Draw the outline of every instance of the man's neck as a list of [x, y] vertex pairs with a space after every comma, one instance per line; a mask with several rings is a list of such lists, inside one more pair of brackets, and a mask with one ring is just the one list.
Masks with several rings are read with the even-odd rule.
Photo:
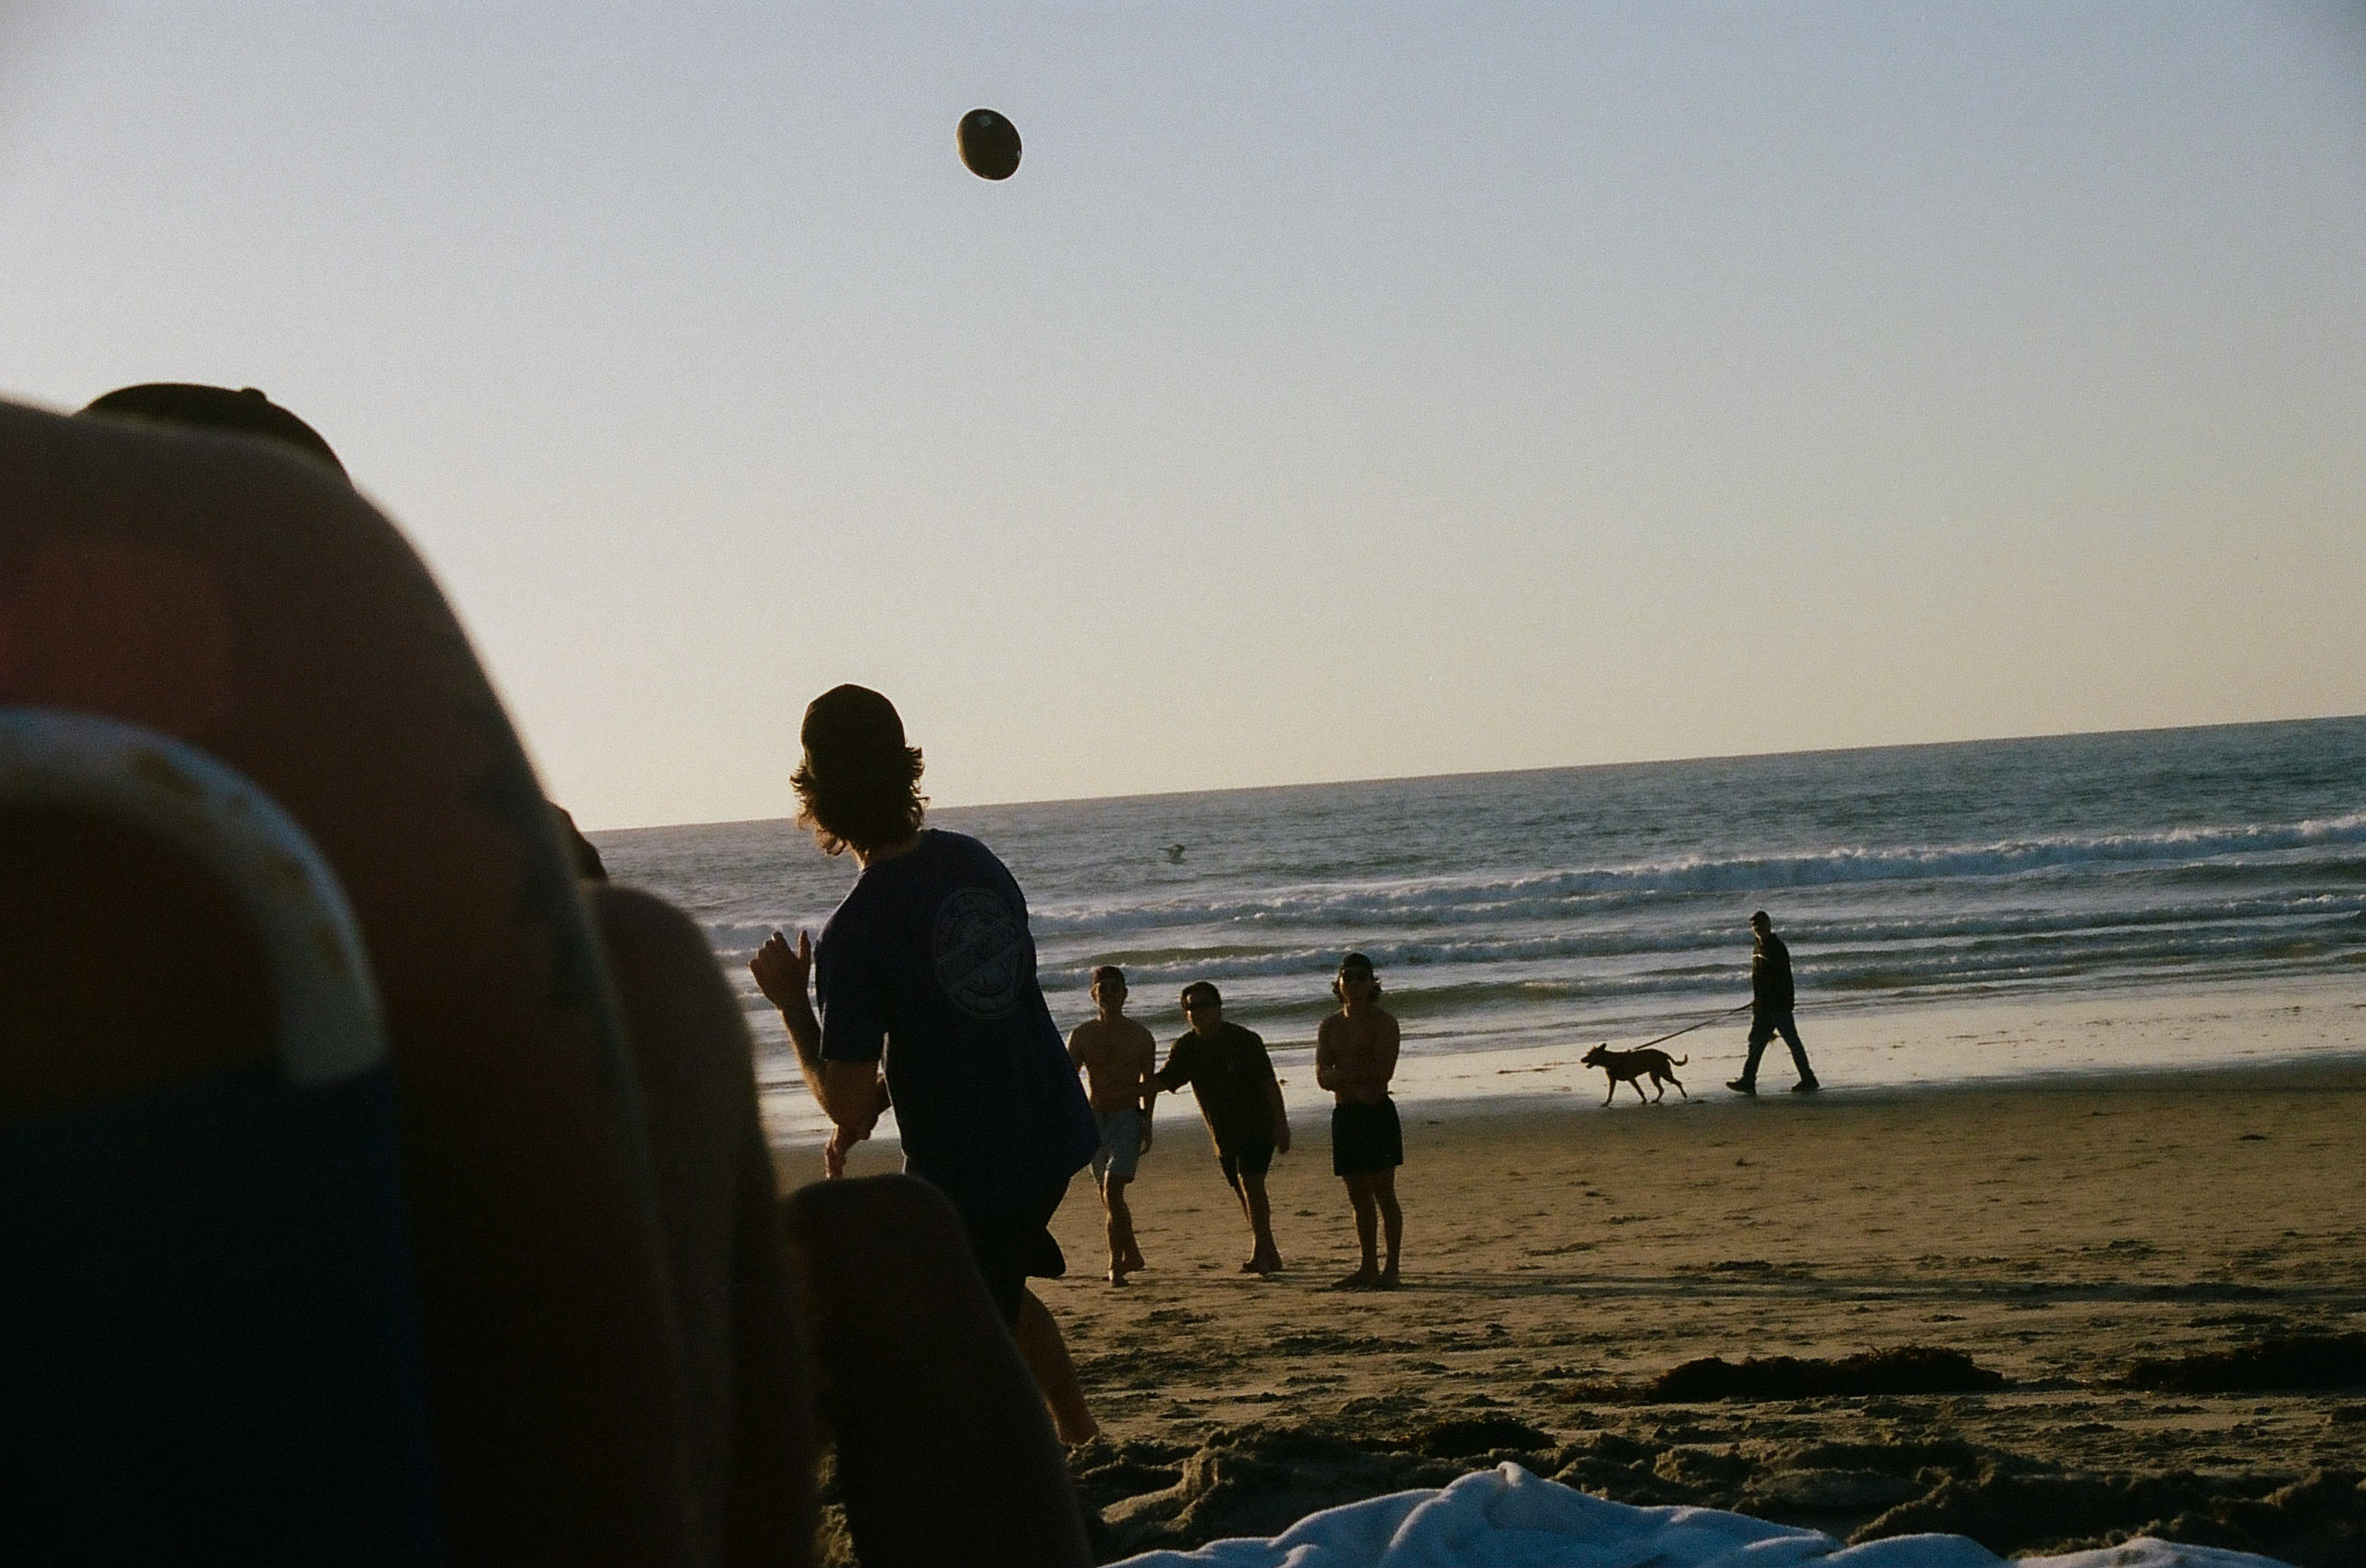
[[896, 857], [908, 853], [917, 847], [921, 835], [919, 830], [896, 843], [866, 848], [859, 845], [849, 846], [860, 867], [866, 870], [878, 862]]

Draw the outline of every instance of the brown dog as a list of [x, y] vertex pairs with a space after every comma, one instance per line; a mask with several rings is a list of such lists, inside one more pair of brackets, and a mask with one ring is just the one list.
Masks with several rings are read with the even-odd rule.
[[1686, 1100], [1689, 1098], [1672, 1068], [1689, 1062], [1689, 1056], [1672, 1059], [1665, 1051], [1648, 1048], [1615, 1051], [1605, 1042], [1593, 1048], [1581, 1060], [1583, 1065], [1603, 1067], [1609, 1078], [1609, 1093], [1604, 1103], [1608, 1106], [1620, 1081], [1634, 1085], [1640, 1100], [1642, 1097], [1641, 1078], [1648, 1075], [1654, 1086], [1653, 1104], [1665, 1097], [1665, 1084], [1674, 1084]]

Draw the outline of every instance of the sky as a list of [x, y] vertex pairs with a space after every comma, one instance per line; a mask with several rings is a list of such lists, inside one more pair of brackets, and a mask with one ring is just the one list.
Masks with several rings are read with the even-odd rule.
[[[435, 569], [555, 797], [591, 828], [786, 816], [803, 703], [843, 680], [895, 699], [941, 806], [2351, 713], [2366, 693], [2366, 4], [1115, 6], [0, 3], [0, 395], [63, 411], [133, 381], [256, 384], [317, 427]], [[961, 168], [953, 128], [973, 106], [1001, 109], [1026, 140], [1018, 174], [994, 185]]]

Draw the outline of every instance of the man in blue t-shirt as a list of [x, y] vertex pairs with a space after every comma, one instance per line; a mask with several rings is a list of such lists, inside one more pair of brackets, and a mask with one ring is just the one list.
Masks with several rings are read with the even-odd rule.
[[1063, 1441], [1082, 1442], [1097, 1432], [1055, 1325], [1024, 1278], [1063, 1274], [1066, 1263], [1047, 1227], [1073, 1175], [1099, 1148], [1099, 1130], [1039, 987], [1024, 895], [1002, 862], [974, 838], [922, 827], [921, 752], [907, 745], [899, 716], [884, 697], [857, 686], [839, 686], [809, 706], [801, 732], [805, 754], [792, 779], [800, 816], [826, 853], [852, 850], [862, 872], [815, 943], [774, 933], [750, 965], [760, 990], [780, 1010], [809, 1086], [835, 1125], [824, 1165], [832, 1176], [892, 1102], [910, 1172], [944, 1190], [959, 1214], [982, 1276], [1045, 1395]]

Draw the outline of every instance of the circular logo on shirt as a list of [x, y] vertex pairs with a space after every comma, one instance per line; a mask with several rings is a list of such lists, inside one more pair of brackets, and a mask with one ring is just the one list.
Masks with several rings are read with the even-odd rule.
[[972, 886], [956, 892], [939, 906], [934, 922], [933, 956], [937, 978], [946, 994], [959, 1009], [977, 1017], [997, 1017], [1014, 1009], [1032, 975], [1033, 951], [1023, 918], [994, 892]]

